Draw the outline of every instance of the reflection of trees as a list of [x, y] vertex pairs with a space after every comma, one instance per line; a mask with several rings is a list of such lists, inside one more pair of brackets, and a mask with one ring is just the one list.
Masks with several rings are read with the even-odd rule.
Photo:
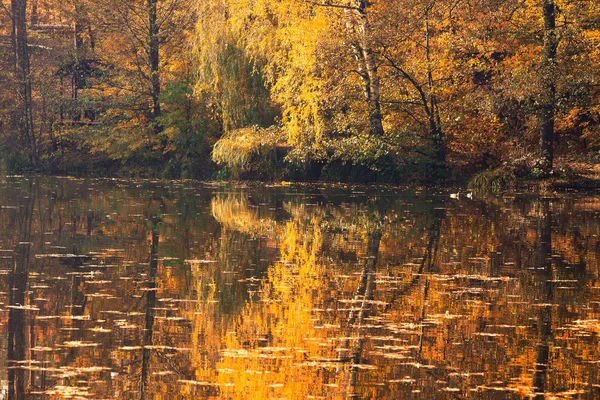
[[240, 193], [236, 195], [232, 194], [224, 197], [220, 196], [214, 197], [211, 203], [212, 214], [216, 220], [231, 230], [249, 234], [253, 236], [259, 236], [273, 232], [276, 225], [276, 221], [270, 218], [260, 215], [256, 209], [251, 209], [247, 196]]
[[159, 241], [158, 222], [157, 218], [152, 218], [152, 229], [151, 233], [152, 237], [150, 251], [149, 266], [146, 295], [145, 314], [145, 321], [143, 337], [142, 363], [141, 372], [140, 395], [141, 400], [145, 400], [150, 361], [151, 349], [153, 342], [154, 325], [157, 287], [156, 282], [156, 278], [158, 263], [158, 258], [157, 254]]
[[[308, 368], [299, 365], [317, 354], [318, 344], [310, 341], [320, 336], [312, 314], [313, 307], [321, 302], [317, 299], [323, 291], [325, 282], [319, 280], [323, 273], [323, 266], [316, 263], [321, 246], [321, 234], [317, 224], [306, 227], [294, 222], [288, 222], [286, 227], [284, 239], [281, 245], [281, 261], [269, 268], [268, 276], [260, 286], [258, 299], [247, 304], [234, 328], [235, 332], [228, 335], [223, 359], [216, 368], [220, 371], [236, 371], [233, 373], [221, 372], [218, 377], [224, 398], [247, 398], [250, 394], [256, 398], [268, 398], [277, 397], [287, 393], [299, 398], [309, 395], [315, 389], [312, 384], [315, 376], [307, 373]], [[305, 228], [311, 233], [305, 236]]]
[[412, 294], [414, 289], [419, 286], [419, 284], [423, 279], [425, 280], [423, 292], [423, 305], [421, 315], [422, 321], [425, 317], [425, 307], [429, 293], [430, 279], [430, 274], [434, 272], [436, 257], [439, 246], [442, 225], [445, 217], [445, 209], [437, 207], [432, 210], [432, 216], [431, 221], [427, 229], [426, 240], [426, 245], [421, 258], [418, 264], [419, 266], [414, 278], [405, 285], [394, 288], [389, 302], [385, 308], [385, 313], [389, 310], [399, 298]]
[[539, 281], [540, 290], [539, 301], [542, 303], [539, 305], [538, 326], [538, 341], [536, 347], [535, 371], [533, 381], [533, 388], [536, 400], [541, 400], [545, 398], [545, 393], [548, 389], [548, 379], [550, 344], [553, 336], [552, 327], [552, 315], [553, 291], [554, 282], [552, 268], [552, 215], [550, 207], [550, 201], [542, 198], [540, 206], [540, 214], [538, 225], [538, 246], [535, 265], [536, 269], [536, 277]]
[[[93, 382], [88, 395], [99, 398], [163, 397], [270, 398], [344, 397], [350, 394], [366, 398], [416, 397], [438, 399], [471, 395], [475, 398], [517, 398], [537, 392], [557, 397], [591, 375], [594, 386], [600, 355], [595, 336], [599, 332], [596, 308], [586, 306], [598, 299], [596, 247], [600, 241], [600, 224], [595, 220], [597, 200], [546, 203], [522, 197], [483, 204], [465, 199], [455, 202], [445, 198], [342, 196], [271, 193], [265, 189], [223, 193], [201, 192], [182, 201], [173, 190], [163, 196], [163, 188], [152, 189], [165, 200], [142, 201], [150, 184], [137, 189], [112, 187], [91, 193], [82, 182], [68, 183], [65, 188], [40, 186], [30, 233], [31, 264], [23, 263], [28, 248], [17, 249], [16, 241], [23, 242], [23, 210], [0, 210], [2, 247], [16, 249], [9, 276], [13, 291], [4, 285], [10, 330], [12, 390], [16, 395], [18, 386], [55, 393]], [[152, 267], [156, 229], [149, 229], [149, 215], [160, 215], [160, 260]], [[15, 368], [20, 346], [36, 347], [23, 375]], [[74, 252], [80, 250], [75, 266], [53, 257], [33, 258], [44, 253]], [[17, 304], [36, 301], [40, 317], [34, 322]], [[66, 341], [83, 343], [82, 348], [65, 346]], [[2, 193], [4, 206], [16, 202]], [[24, 287], [26, 299], [16, 299]], [[443, 392], [446, 387], [460, 392]]]
[[268, 262], [279, 253], [274, 239], [281, 236], [283, 228], [277, 224], [275, 219], [276, 211], [260, 209], [249, 200], [247, 193], [235, 192], [224, 195], [220, 194], [213, 197], [210, 203], [210, 210], [213, 217], [219, 224], [214, 236], [216, 243], [214, 251], [204, 257], [216, 262], [215, 264], [201, 265], [201, 268], [194, 268], [195, 272], [200, 272], [202, 276], [196, 275], [195, 279], [204, 281], [219, 288], [215, 293], [215, 300], [219, 313], [233, 318], [243, 309], [244, 305], [256, 292], [259, 280], [264, 276], [268, 267]]
[[8, 394], [8, 399], [25, 399], [25, 371], [20, 363], [26, 359], [26, 336], [25, 311], [26, 307], [25, 298], [29, 269], [32, 240], [32, 230], [34, 203], [35, 203], [33, 187], [33, 183], [29, 184], [29, 195], [24, 197], [23, 202], [20, 206], [18, 218], [18, 242], [15, 249], [13, 259], [13, 266], [9, 278], [9, 296], [8, 335], [8, 379], [9, 383]]
[[[200, 243], [197, 250], [202, 253], [210, 235], [198, 226], [197, 205], [190, 206], [192, 218], [184, 221], [177, 211], [180, 204], [159, 199], [148, 202], [140, 202], [148, 192], [140, 188], [130, 189], [111, 184], [101, 185], [101, 189], [91, 188], [82, 180], [43, 180], [41, 185], [27, 187], [18, 179], [0, 193], [0, 241], [1, 247], [14, 247], [9, 286], [2, 289], [7, 297], [8, 324], [3, 324], [11, 334], [9, 342], [11, 395], [30, 391], [38, 395], [91, 396], [97, 398], [119, 397], [124, 393], [139, 393], [141, 368], [147, 373], [146, 397], [154, 396], [154, 392], [164, 391], [163, 378], [155, 379], [152, 371], [168, 369], [185, 359], [178, 349], [190, 347], [185, 340], [186, 325], [169, 316], [178, 311], [176, 307], [165, 316], [158, 316], [153, 326], [155, 347], [144, 338], [145, 316], [156, 309], [146, 294], [157, 301], [156, 292], [144, 290], [145, 280], [150, 280], [183, 298], [187, 293], [185, 265], [177, 266], [172, 274], [162, 274], [159, 266], [148, 271], [148, 263], [142, 271], [139, 262], [148, 258], [148, 225], [146, 215], [167, 214], [168, 245], [160, 251], [177, 257], [186, 243], [173, 238], [182, 226], [192, 226], [192, 243]], [[35, 242], [27, 248], [16, 246], [14, 242]], [[141, 347], [153, 351], [151, 358], [142, 354]], [[41, 309], [29, 318], [31, 305]], [[181, 366], [182, 378], [190, 373]], [[208, 218], [210, 228], [218, 225]], [[13, 208], [17, 201], [23, 204], [17, 209]], [[92, 383], [84, 388], [84, 380]], [[35, 218], [30, 218], [35, 206]]]
[[341, 347], [340, 360], [345, 361], [346, 354], [349, 350], [350, 374], [348, 386], [348, 397], [357, 399], [358, 395], [356, 388], [357, 380], [366, 338], [365, 333], [362, 327], [366, 320], [370, 315], [373, 308], [373, 304], [376, 286], [377, 261], [382, 234], [378, 231], [368, 233], [368, 239], [367, 252], [363, 263], [364, 267], [359, 280], [359, 284], [352, 302], [348, 320], [348, 326], [351, 327], [354, 335], [354, 345], [348, 350], [349, 345], [348, 341]]
[[444, 216], [444, 212], [441, 210], [436, 210], [434, 218], [429, 229], [429, 232], [426, 249], [419, 269], [419, 277], [425, 276], [425, 281], [423, 287], [422, 304], [419, 323], [421, 330], [419, 341], [419, 358], [421, 358], [423, 346], [423, 339], [425, 335], [425, 329], [426, 309], [430, 292], [430, 275], [433, 271], [435, 261], [438, 249], [441, 232], [441, 228]]
[[[314, 322], [301, 325], [306, 337], [313, 337], [313, 343], [298, 339], [295, 347], [305, 349], [308, 362], [302, 363], [304, 374], [298, 380], [310, 386], [326, 384], [342, 386], [353, 396], [375, 396], [379, 389], [365, 387], [380, 373], [374, 367], [396, 370], [385, 362], [397, 356], [406, 361], [398, 364], [398, 374], [412, 375], [428, 390], [450, 379], [448, 370], [465, 371], [464, 385], [468, 385], [469, 375], [493, 370], [484, 380], [497, 383], [509, 375], [499, 365], [522, 366], [540, 364], [534, 386], [540, 388], [549, 356], [547, 345], [551, 340], [552, 307], [528, 306], [526, 312], [506, 313], [513, 307], [506, 297], [530, 299], [532, 274], [529, 268], [537, 258], [535, 252], [546, 253], [544, 267], [534, 274], [543, 285], [538, 293], [549, 293], [537, 299], [540, 304], [553, 303], [552, 279], [568, 279], [573, 270], [568, 268], [561, 272], [562, 277], [552, 277], [558, 273], [548, 266], [550, 249], [552, 217], [539, 219], [529, 200], [521, 199], [484, 205], [476, 202], [446, 203], [441, 199], [428, 203], [416, 201], [404, 209], [405, 214], [394, 219], [386, 209], [397, 211], [400, 205], [342, 203], [332, 204], [321, 198], [322, 206], [312, 207], [292, 198], [283, 201], [283, 208], [295, 227], [293, 236], [310, 239], [315, 225], [320, 227], [323, 245], [315, 259], [316, 265], [326, 265], [317, 279], [319, 285], [307, 303]], [[273, 325], [272, 320], [298, 325], [298, 321], [284, 317], [288, 300], [276, 292], [264, 290], [280, 283], [270, 273], [260, 282], [258, 302], [252, 302], [252, 312], [235, 324], [236, 341], [227, 343], [223, 368], [237, 371], [257, 368], [262, 374], [244, 375], [244, 379], [263, 378], [266, 372], [282, 371], [281, 364], [252, 364], [260, 360], [262, 343], [279, 343], [281, 325]], [[391, 331], [407, 331], [399, 336], [411, 345], [399, 346], [385, 344], [379, 348], [398, 348], [398, 353], [387, 354], [385, 350], [374, 350], [370, 337], [386, 331], [389, 324]], [[504, 330], [527, 324], [527, 318], [536, 314], [539, 321], [537, 341], [526, 332], [519, 332], [503, 343]], [[239, 226], [265, 227], [264, 214], [269, 203], [260, 208], [248, 202], [242, 216], [253, 215], [254, 224], [246, 223]], [[283, 224], [275, 220], [276, 226], [259, 232], [282, 246], [290, 231], [282, 231]], [[324, 346], [324, 335], [343, 337], [338, 348]], [[339, 300], [353, 307], [347, 312], [330, 312]], [[238, 394], [247, 393], [251, 386], [237, 382]], [[244, 356], [233, 357], [231, 349], [246, 352]], [[577, 262], [585, 257], [579, 245]], [[332, 328], [319, 330], [318, 323], [324, 323]], [[294, 277], [295, 284], [302, 285], [299, 276]], [[317, 290], [325, 290], [325, 296], [317, 296]], [[233, 224], [227, 224], [228, 229], [241, 229]], [[220, 375], [221, 383], [232, 383]], [[560, 307], [559, 311], [563, 316], [566, 308]], [[463, 351], [473, 356], [465, 359]], [[453, 397], [452, 391], [443, 397]], [[244, 201], [236, 201], [236, 208]], [[264, 302], [270, 307], [258, 306]]]
[[[272, 226], [278, 221], [266, 222], [259, 217], [262, 210], [251, 209], [247, 201], [236, 198], [219, 198], [218, 209], [238, 210], [242, 222], [228, 223], [237, 219], [237, 213], [218, 211], [215, 216], [230, 229], [260, 232], [278, 242], [281, 249], [281, 261], [270, 267], [258, 290], [259, 298], [249, 303], [233, 330], [236, 335], [228, 336], [224, 359], [218, 368], [227, 371], [237, 371], [232, 376], [222, 372], [218, 378], [225, 398], [239, 398], [249, 395], [275, 397], [293, 393], [292, 398], [323, 395], [323, 383], [330, 385], [329, 391], [338, 391], [339, 395], [360, 396], [359, 375], [372, 374], [365, 358], [365, 346], [370, 343], [371, 319], [379, 318], [377, 310], [387, 310], [387, 301], [376, 301], [376, 296], [386, 298], [392, 302], [410, 293], [433, 267], [444, 212], [429, 204], [425, 210], [427, 225], [406, 224], [405, 233], [397, 232], [393, 224], [389, 223], [388, 209], [393, 210], [392, 204], [378, 203], [361, 205], [354, 203], [309, 208], [304, 202], [293, 199], [283, 202], [283, 207], [292, 222], [278, 224], [267, 230], [261, 230], [265, 225]], [[405, 234], [423, 231], [426, 239], [419, 268], [411, 280], [390, 296], [388, 292], [377, 294], [376, 279], [387, 271], [377, 268], [382, 239], [387, 236], [389, 254], [390, 243], [409, 244], [406, 239], [414, 240]], [[343, 265], [354, 269], [348, 262], [361, 259], [352, 298], [347, 300], [342, 297], [352, 280], [338, 289], [338, 297], [327, 297]], [[351, 305], [345, 317], [333, 315], [329, 309], [337, 309], [339, 300]], [[338, 349], [327, 344], [329, 336], [338, 334], [344, 337]], [[298, 359], [296, 354], [290, 354], [290, 349], [301, 349], [305, 359]], [[333, 244], [341, 250], [338, 254], [340, 259], [331, 258]], [[340, 325], [340, 330], [325, 328], [320, 324]], [[282, 354], [272, 354], [273, 349], [279, 349]], [[213, 200], [213, 215], [217, 203]]]
[[[89, 272], [84, 266], [84, 258], [78, 257], [60, 259], [61, 263], [69, 267], [71, 278], [71, 291], [70, 295], [71, 301], [70, 308], [72, 320], [72, 327], [70, 331], [70, 341], [74, 343], [82, 340], [84, 332], [84, 318], [87, 301], [85, 293], [85, 279], [84, 275]], [[78, 347], [70, 348], [65, 362], [67, 365], [72, 364], [76, 361], [80, 352]], [[77, 254], [76, 248], [73, 254]]]

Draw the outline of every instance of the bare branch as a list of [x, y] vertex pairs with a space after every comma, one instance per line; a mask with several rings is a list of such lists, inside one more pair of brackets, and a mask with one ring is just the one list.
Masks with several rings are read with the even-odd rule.
[[13, 14], [12, 13], [4, 3], [4, 2], [0, 0], [0, 4], [1, 6], [5, 11], [11, 20], [14, 20]]

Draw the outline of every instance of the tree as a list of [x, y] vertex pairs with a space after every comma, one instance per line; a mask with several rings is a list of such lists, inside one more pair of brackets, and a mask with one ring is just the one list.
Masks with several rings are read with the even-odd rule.
[[16, 75], [19, 88], [19, 112], [18, 123], [22, 141], [28, 154], [30, 163], [35, 166], [37, 162], [37, 148], [36, 138], [33, 125], [33, 108], [31, 78], [27, 31], [27, 20], [26, 16], [27, 6], [27, 0], [11, 0], [11, 6], [13, 26], [13, 49]]
[[[445, 174], [447, 153], [440, 107], [440, 94], [444, 92], [444, 85], [447, 81], [447, 76], [442, 76], [445, 61], [442, 52], [444, 44], [442, 36], [447, 28], [445, 24], [449, 18], [447, 8], [435, 1], [414, 1], [408, 6], [397, 1], [388, 6], [394, 10], [410, 9], [410, 11], [393, 13], [382, 17], [382, 23], [391, 24], [391, 29], [382, 28], [383, 34], [379, 37], [386, 69], [390, 70], [386, 77], [394, 91], [387, 93], [389, 103], [395, 113], [400, 112], [405, 116], [395, 115], [395, 127], [420, 132], [428, 144], [423, 151], [415, 147], [411, 150], [421, 153], [431, 160], [432, 175]], [[405, 120], [407, 115], [413, 123]]]
[[380, 99], [381, 95], [380, 84], [380, 78], [378, 72], [378, 64], [375, 58], [373, 48], [373, 35], [367, 12], [371, 2], [364, 0], [357, 0], [351, 2], [344, 12], [346, 20], [346, 25], [352, 49], [357, 62], [357, 69], [364, 86], [364, 94], [368, 105], [369, 113], [370, 133], [375, 136], [383, 136], [384, 132]]
[[541, 170], [544, 175], [550, 174], [553, 168], [554, 150], [553, 146], [555, 122], [556, 94], [556, 76], [557, 72], [556, 63], [557, 51], [559, 43], [556, 31], [556, 17], [557, 9], [554, 0], [543, 0], [542, 5], [543, 10], [544, 32], [544, 40], [541, 63], [541, 88], [539, 111], [539, 118], [541, 130], [540, 141]]
[[160, 100], [161, 88], [160, 69], [159, 71], [160, 61], [160, 50], [159, 35], [161, 34], [160, 25], [158, 20], [157, 9], [158, 0], [148, 0], [147, 4], [149, 25], [148, 28], [148, 54], [150, 69], [151, 90], [152, 104], [150, 123], [156, 136], [160, 133], [162, 129], [158, 121], [161, 116]]
[[170, 65], [178, 59], [186, 59], [182, 55], [187, 30], [193, 23], [194, 13], [190, 11], [190, 4], [185, 0], [130, 0], [124, 1], [104, 0], [92, 5], [96, 11], [96, 23], [101, 29], [101, 39], [96, 47], [105, 64], [112, 66], [109, 76], [102, 82], [101, 95], [104, 99], [111, 98], [110, 111], [105, 117], [104, 122], [119, 123], [124, 130], [123, 135], [116, 135], [106, 138], [116, 157], [123, 158], [149, 158], [148, 162], [163, 162], [167, 152], [168, 138], [164, 133], [162, 96]]
[[249, 54], [241, 43], [240, 35], [235, 32], [231, 25], [229, 5], [224, 1], [207, 1], [197, 5], [198, 20], [195, 34], [192, 41], [194, 52], [194, 66], [197, 70], [195, 86], [197, 96], [211, 111], [211, 117], [219, 126], [219, 136], [238, 129], [256, 126], [268, 127], [273, 124], [278, 111], [271, 100], [262, 69], [266, 62], [262, 56]]

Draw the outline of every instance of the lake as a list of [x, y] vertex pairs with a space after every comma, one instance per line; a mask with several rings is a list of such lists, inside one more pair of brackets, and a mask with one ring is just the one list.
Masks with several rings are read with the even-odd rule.
[[569, 194], [543, 198], [522, 194], [483, 200], [452, 196], [447, 191], [310, 185], [241, 186], [140, 181], [5, 177], [0, 183], [0, 398], [192, 399], [413, 399], [600, 398], [600, 196]]

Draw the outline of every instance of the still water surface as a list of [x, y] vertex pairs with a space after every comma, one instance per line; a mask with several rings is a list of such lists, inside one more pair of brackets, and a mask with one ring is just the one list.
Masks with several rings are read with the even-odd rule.
[[600, 196], [564, 195], [559, 198], [510, 197], [481, 201], [430, 191], [280, 186], [257, 188], [164, 183], [9, 177], [0, 181], [0, 398], [193, 399], [395, 399], [600, 398]]

